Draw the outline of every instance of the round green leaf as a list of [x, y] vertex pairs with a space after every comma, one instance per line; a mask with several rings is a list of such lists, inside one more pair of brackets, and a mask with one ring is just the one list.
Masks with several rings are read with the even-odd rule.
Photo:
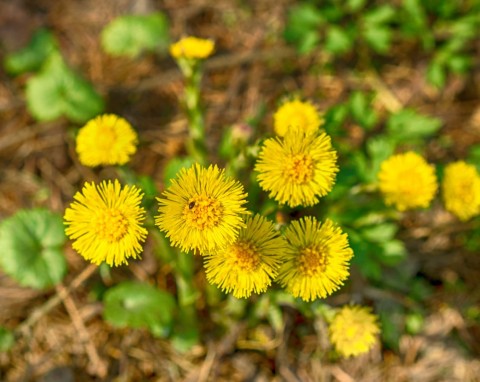
[[45, 209], [21, 210], [0, 223], [0, 247], [2, 251], [0, 258], [0, 265], [4, 271], [22, 285], [40, 289], [49, 287], [58, 283], [63, 279], [67, 269], [66, 262], [63, 251], [63, 246], [66, 240], [63, 223], [61, 216]]
[[171, 295], [150, 285], [136, 282], [127, 281], [117, 285], [106, 292], [105, 297], [104, 318], [111, 324], [117, 327], [148, 328], [154, 335], [161, 336], [167, 336], [170, 332], [172, 326], [175, 307], [175, 300]]
[[35, 118], [41, 121], [53, 120], [63, 115], [67, 116], [71, 121], [82, 123], [102, 112], [104, 107], [103, 99], [95, 90], [92, 85], [70, 69], [65, 63], [60, 54], [52, 54], [42, 69], [40, 73], [32, 77], [28, 80], [26, 90], [27, 104], [30, 111]]
[[105, 51], [112, 55], [119, 56], [123, 55], [131, 57], [135, 57], [144, 50], [152, 50], [159, 48], [166, 50], [169, 43], [168, 24], [168, 20], [164, 14], [158, 12], [148, 15], [128, 15], [120, 17], [114, 20], [103, 29], [101, 36], [102, 45]]

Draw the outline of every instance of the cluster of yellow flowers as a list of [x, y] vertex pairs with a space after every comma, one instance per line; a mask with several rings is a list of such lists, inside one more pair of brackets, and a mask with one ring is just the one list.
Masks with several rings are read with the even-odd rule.
[[[229, 177], [215, 165], [205, 167], [197, 163], [188, 168], [183, 168], [158, 200], [159, 206], [154, 222], [176, 248], [202, 256], [207, 280], [214, 285], [238, 298], [247, 298], [253, 293], [264, 293], [274, 280], [295, 297], [308, 301], [326, 297], [341, 287], [349, 275], [349, 263], [353, 255], [347, 236], [332, 220], [319, 221], [311, 215], [291, 222], [283, 231], [265, 217], [246, 209], [247, 195], [241, 183]], [[336, 152], [332, 147], [330, 137], [320, 129], [323, 120], [313, 104], [296, 99], [283, 103], [274, 115], [274, 130], [278, 136], [264, 141], [255, 166], [260, 186], [276, 201], [293, 207], [314, 205], [332, 189], [338, 169]], [[134, 185], [123, 186], [117, 180], [86, 183], [65, 212], [66, 233], [73, 241], [73, 248], [87, 260], [98, 265], [104, 262], [111, 266], [118, 266], [140, 256], [147, 232], [143, 225], [146, 213], [141, 204], [143, 193]], [[126, 120], [114, 115], [104, 115], [91, 120], [79, 131], [76, 142], [76, 149], [81, 163], [88, 166], [126, 164], [136, 151], [138, 140], [136, 133]], [[346, 307], [337, 314], [331, 324], [331, 341], [339, 353], [347, 356], [359, 354], [370, 349], [379, 330], [375, 316], [361, 307]], [[214, 49], [211, 41], [188, 37], [171, 46], [171, 53], [174, 58], [201, 59], [209, 56]]]
[[[226, 176], [224, 171], [213, 165], [206, 168], [197, 163], [187, 169], [183, 168], [158, 200], [159, 207], [155, 222], [170, 240], [171, 245], [203, 256], [207, 278], [213, 284], [237, 297], [248, 297], [253, 293], [265, 292], [274, 279], [294, 296], [309, 301], [325, 297], [341, 287], [349, 274], [349, 262], [353, 255], [346, 234], [330, 220], [319, 222], [316, 218], [307, 216], [290, 224], [282, 235], [270, 220], [245, 209], [247, 195], [239, 182]], [[311, 104], [294, 100], [281, 106], [275, 115], [275, 129], [283, 124], [283, 135], [265, 141], [255, 166], [260, 184], [278, 202], [292, 206], [312, 206], [332, 189], [337, 171], [337, 156], [326, 133], [319, 130], [321, 120]], [[73, 247], [86, 259], [98, 264], [104, 261], [110, 265], [119, 265], [140, 254], [147, 231], [141, 226], [146, 211], [140, 206], [142, 194], [134, 185], [123, 188], [116, 182], [86, 183], [82, 191], [75, 195], [75, 200], [65, 214], [68, 236], [74, 240]], [[136, 135], [124, 119], [110, 114], [90, 121], [80, 131], [77, 137], [77, 150], [81, 162], [87, 165], [125, 163], [135, 150]], [[292, 118], [296, 123], [287, 129], [285, 118]], [[91, 150], [84, 150], [87, 144]]]
[[[426, 162], [424, 158], [414, 152], [410, 151], [405, 153], [393, 155], [382, 163], [378, 176], [380, 189], [387, 205], [393, 205], [400, 211], [417, 208], [425, 208], [430, 205], [438, 190], [438, 184], [434, 166]], [[445, 168], [441, 185], [445, 209], [457, 216], [460, 220], [465, 221], [480, 214], [480, 176], [474, 166], [461, 161], [448, 164]]]

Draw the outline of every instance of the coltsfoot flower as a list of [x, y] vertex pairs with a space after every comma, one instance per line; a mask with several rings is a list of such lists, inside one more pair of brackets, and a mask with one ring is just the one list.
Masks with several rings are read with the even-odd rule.
[[160, 230], [166, 232], [173, 246], [181, 247], [181, 251], [198, 250], [201, 254], [222, 248], [235, 241], [241, 228], [245, 226], [243, 217], [247, 212], [243, 206], [246, 202], [247, 195], [239, 181], [225, 177], [225, 171], [220, 169], [216, 166], [202, 167], [198, 163], [187, 169], [182, 169], [176, 179], [172, 180], [171, 186], [163, 192], [163, 198], [157, 198], [159, 205], [159, 213], [156, 217], [156, 223]]
[[137, 149], [138, 138], [136, 133], [128, 121], [114, 114], [105, 114], [92, 119], [84, 126], [79, 131], [76, 140], [76, 151], [79, 157], [80, 163], [86, 166], [93, 167], [101, 165], [122, 165], [128, 162]]
[[93, 182], [85, 184], [81, 192], [77, 192], [74, 196], [75, 201], [66, 209], [64, 217], [67, 235], [73, 242], [72, 247], [87, 260], [98, 265], [104, 261], [111, 266], [117, 266], [128, 262], [128, 258], [136, 259], [143, 250], [142, 245], [147, 235], [147, 230], [142, 226], [145, 215], [145, 211], [140, 205], [143, 195], [139, 189], [134, 186], [125, 186], [123, 190], [119, 182], [115, 179], [114, 183], [104, 181], [97, 185]]
[[329, 330], [330, 340], [339, 354], [345, 357], [356, 356], [367, 352], [372, 348], [376, 341], [376, 335], [380, 332], [377, 315], [371, 313], [370, 309], [366, 307], [356, 306], [350, 306], [346, 305], [337, 312], [329, 326]]
[[283, 103], [274, 114], [274, 130], [277, 135], [281, 136], [285, 136], [287, 132], [291, 130], [291, 129], [303, 131], [307, 134], [313, 134], [318, 132], [319, 128], [322, 124], [323, 120], [316, 108], [310, 101], [301, 101], [296, 99], [294, 100]]
[[349, 261], [353, 256], [353, 252], [349, 245], [347, 235], [329, 219], [320, 224], [314, 217], [306, 217], [292, 222], [285, 232], [285, 236], [292, 251], [286, 253], [283, 257], [284, 262], [280, 269], [277, 281], [290, 293], [295, 297], [299, 297], [306, 301], [312, 301], [318, 298], [324, 298], [340, 288], [349, 275]]
[[213, 41], [208, 39], [203, 39], [191, 36], [189, 36], [181, 39], [175, 43], [170, 46], [170, 52], [171, 56], [177, 59], [181, 58], [192, 59], [204, 59], [208, 57], [213, 53], [215, 45]]
[[442, 183], [442, 191], [445, 208], [450, 212], [457, 216], [460, 220], [465, 221], [479, 214], [480, 214], [480, 177], [475, 167], [463, 161], [457, 161], [446, 166], [444, 172], [444, 177]]
[[224, 248], [204, 257], [204, 263], [207, 279], [211, 284], [216, 285], [227, 293], [233, 292], [233, 296], [237, 298], [247, 298], [253, 293], [264, 293], [271, 284], [272, 279], [276, 276], [281, 263], [281, 256], [290, 250], [285, 240], [275, 228], [274, 224], [260, 215], [246, 217], [246, 227], [241, 229], [236, 241]]
[[269, 138], [265, 141], [257, 160], [255, 169], [258, 173], [257, 178], [262, 189], [269, 192], [269, 196], [282, 204], [287, 204], [292, 207], [302, 206], [311, 206], [319, 202], [319, 198], [326, 195], [332, 189], [338, 169], [337, 164], [337, 153], [332, 147], [330, 137], [325, 133], [308, 135], [297, 130], [297, 132], [291, 131], [284, 137]]
[[386, 204], [395, 206], [397, 210], [402, 211], [421, 207], [425, 208], [429, 206], [437, 191], [438, 185], [434, 166], [427, 163], [423, 157], [412, 151], [394, 155], [382, 162], [380, 170], [378, 174], [379, 184], [379, 188], [382, 193]]

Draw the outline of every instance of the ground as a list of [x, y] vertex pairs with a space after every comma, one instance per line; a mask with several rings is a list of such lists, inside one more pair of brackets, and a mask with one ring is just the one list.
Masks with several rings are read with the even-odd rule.
[[[397, 352], [378, 347], [366, 356], [345, 360], [330, 360], [318, 356], [323, 345], [314, 331], [308, 329], [303, 337], [293, 330], [299, 318], [296, 312], [285, 309], [285, 326], [281, 333], [274, 333], [267, 325], [250, 328], [246, 322], [233, 323], [230, 332], [219, 334], [206, 314], [202, 343], [186, 354], [176, 352], [168, 341], [156, 339], [144, 330], [114, 329], [102, 320], [102, 305], [90, 295], [101, 276], [68, 246], [67, 253], [69, 272], [61, 286], [41, 292], [22, 287], [0, 272], [0, 325], [15, 331], [17, 340], [11, 351], [0, 354], [0, 379], [8, 381], [138, 381], [142, 380], [175, 381], [478, 381], [480, 373], [480, 326], [468, 323], [462, 314], [463, 308], [479, 302], [480, 257], [458, 245], [455, 234], [468, 230], [468, 223], [458, 223], [436, 205], [428, 212], [407, 214], [402, 223], [402, 236], [415, 260], [414, 265], [437, 289], [425, 304], [425, 329], [419, 335], [403, 335]], [[216, 149], [222, 128], [254, 117], [263, 103], [267, 110], [260, 125], [266, 132], [271, 130], [271, 112], [284, 94], [298, 93], [315, 101], [323, 110], [345, 99], [352, 90], [367, 89], [380, 93], [378, 107], [383, 110], [394, 110], [407, 105], [444, 120], [442, 135], [452, 143], [444, 147], [433, 141], [426, 147], [430, 160], [444, 162], [464, 157], [471, 144], [480, 143], [480, 63], [478, 57], [471, 74], [451, 80], [443, 91], [435, 91], [423, 78], [426, 61], [405, 55], [400, 45], [393, 60], [382, 66], [381, 72], [368, 76], [360, 82], [349, 74], [347, 61], [332, 75], [310, 69], [320, 65], [322, 58], [315, 55], [300, 56], [282, 41], [281, 34], [288, 8], [294, 1], [270, 0], [240, 2], [233, 0], [164, 0], [72, 1], [20, 0], [0, 2], [0, 57], [24, 46], [38, 26], [47, 26], [53, 31], [69, 64], [88, 78], [107, 101], [107, 111], [123, 115], [136, 127], [141, 138], [140, 148], [131, 165], [137, 173], [151, 176], [161, 190], [163, 168], [168, 159], [182, 153], [187, 127], [178, 99], [182, 91], [182, 78], [172, 58], [146, 54], [136, 59], [112, 58], [101, 51], [98, 35], [107, 22], [122, 14], [162, 10], [171, 19], [171, 34], [176, 38], [188, 33], [213, 38], [217, 45], [216, 55], [207, 63], [203, 92], [210, 149]], [[102, 179], [110, 176], [112, 169], [91, 170], [80, 165], [75, 155], [72, 124], [64, 119], [46, 123], [36, 122], [27, 111], [23, 92], [26, 77], [12, 78], [0, 70], [0, 220], [23, 208], [45, 206], [61, 214], [84, 179]], [[113, 281], [131, 278], [165, 284], [165, 272], [151, 249], [153, 243], [150, 238], [142, 260], [115, 272]], [[344, 127], [352, 144], [363, 139], [361, 128], [352, 124]], [[362, 293], [373, 295], [385, 292], [363, 284]], [[456, 285], [462, 279], [462, 289], [448, 288], [447, 284]], [[338, 301], [347, 298], [344, 293], [335, 297]]]

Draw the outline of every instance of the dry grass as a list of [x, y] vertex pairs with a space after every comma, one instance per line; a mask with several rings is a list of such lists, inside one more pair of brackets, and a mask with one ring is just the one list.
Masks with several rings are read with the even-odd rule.
[[[325, 346], [321, 328], [305, 325], [303, 336], [294, 330], [298, 313], [284, 310], [285, 326], [278, 334], [268, 326], [249, 327], [241, 321], [224, 334], [215, 330], [215, 322], [203, 311], [203, 342], [186, 354], [178, 354], [167, 341], [155, 339], [146, 331], [113, 329], [101, 319], [102, 306], [89, 294], [101, 278], [71, 251], [67, 251], [69, 274], [60, 287], [42, 292], [20, 287], [0, 273], [0, 325], [16, 330], [17, 340], [11, 352], [0, 354], [0, 380], [11, 381], [307, 381], [479, 381], [480, 327], [467, 324], [461, 314], [463, 307], [479, 301], [480, 258], [467, 253], [455, 243], [454, 234], [469, 228], [458, 224], [434, 209], [429, 215], [414, 214], [405, 219], [403, 233], [419, 270], [433, 280], [462, 279], [466, 286], [461, 292], [440, 288], [426, 305], [426, 327], [419, 336], [402, 336], [400, 350], [396, 353], [376, 348], [370, 354], [356, 359], [339, 361], [325, 359], [320, 351]], [[479, 71], [464, 79], [456, 79], [441, 93], [426, 85], [422, 73], [426, 62], [412, 60], [398, 48], [397, 61], [385, 65], [381, 73], [359, 79], [350, 76], [347, 62], [336, 76], [318, 74], [308, 69], [322, 64], [322, 57], [300, 57], [278, 39], [290, 0], [264, 0], [245, 4], [231, 0], [217, 0], [214, 5], [208, 0], [77, 1], [25, 1], [0, 3], [0, 38], [3, 42], [3, 54], [23, 46], [38, 26], [52, 27], [69, 63], [91, 80], [108, 101], [108, 110], [123, 115], [140, 131], [141, 147], [131, 166], [135, 171], [152, 177], [161, 189], [162, 170], [168, 159], [181, 153], [187, 123], [179, 109], [177, 99], [182, 90], [181, 78], [172, 60], [145, 55], [135, 61], [108, 57], [100, 49], [98, 35], [108, 21], [121, 14], [162, 9], [171, 18], [173, 36], [191, 33], [214, 38], [219, 48], [215, 58], [208, 63], [204, 86], [210, 148], [215, 148], [222, 128], [255, 115], [263, 102], [272, 111], [281, 95], [300, 92], [306, 97], [315, 98], [322, 109], [345, 99], [352, 90], [359, 88], [379, 92], [375, 107], [382, 113], [408, 105], [445, 120], [444, 134], [453, 142], [447, 149], [433, 142], [427, 146], [428, 157], [440, 162], [463, 157], [471, 144], [480, 142]], [[43, 205], [61, 213], [77, 188], [85, 180], [106, 178], [111, 170], [90, 170], [79, 165], [73, 150], [72, 131], [67, 120], [39, 124], [28, 115], [23, 96], [24, 77], [13, 79], [0, 71], [0, 220], [20, 209]], [[142, 261], [113, 273], [113, 281], [129, 278], [145, 280], [164, 286], [171, 278], [170, 270], [159, 264], [149, 242]], [[345, 126], [351, 145], [362, 141], [364, 132], [355, 125]], [[261, 125], [269, 130], [271, 117], [269, 112]], [[364, 293], [378, 293], [365, 287]]]

